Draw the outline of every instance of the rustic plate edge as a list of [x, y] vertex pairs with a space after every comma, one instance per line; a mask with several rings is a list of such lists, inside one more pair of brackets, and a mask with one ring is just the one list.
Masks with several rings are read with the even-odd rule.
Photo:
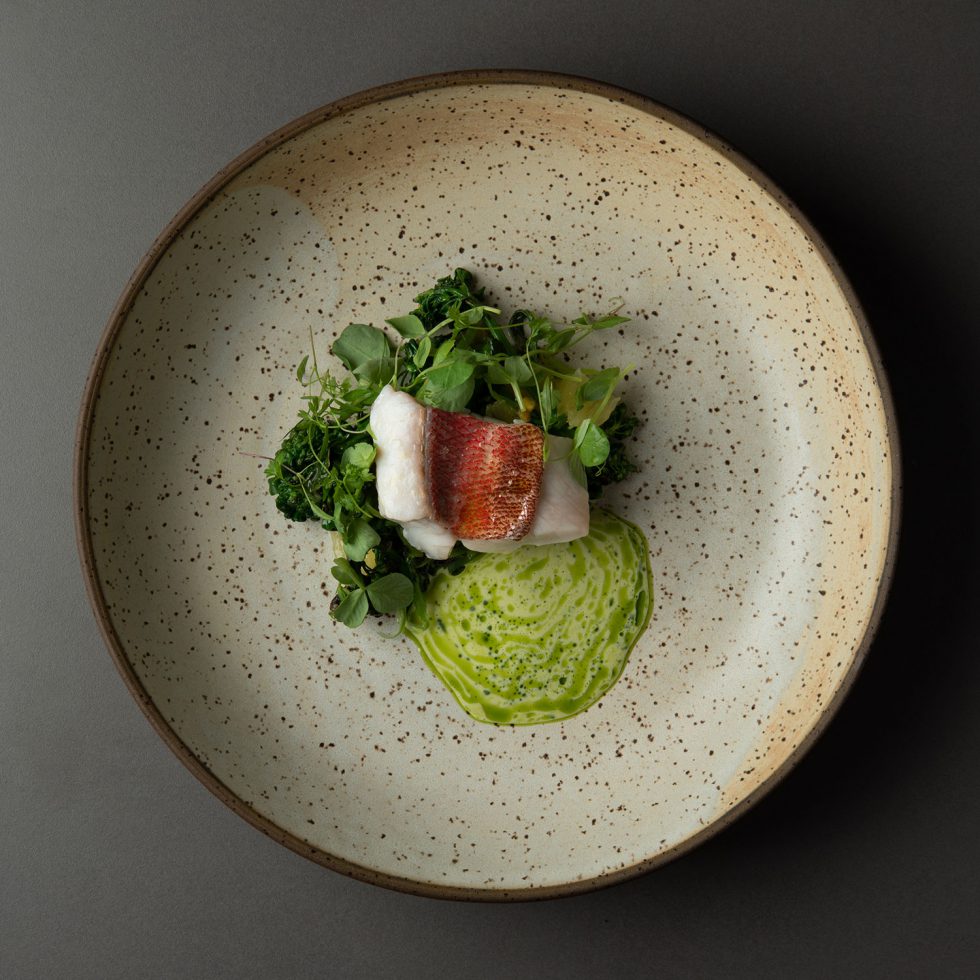
[[[876, 635], [892, 581], [897, 556], [901, 510], [901, 460], [896, 411], [881, 355], [856, 293], [826, 243], [792, 200], [755, 164], [700, 124], [651, 98], [609, 84], [574, 75], [521, 69], [477, 69], [412, 77], [367, 89], [310, 111], [262, 138], [226, 165], [183, 206], [152, 243], [125, 286], [104, 327], [85, 385], [75, 433], [73, 479], [75, 535], [86, 589], [99, 629], [122, 679], [157, 733], [195, 777], [229, 808], [267, 836], [316, 863], [353, 878], [401, 892], [433, 898], [476, 901], [528, 901], [576, 895], [622, 882], [668, 863], [719, 833], [752, 807], [793, 770], [835, 716], [861, 668]], [[188, 220], [204, 207], [228, 182], [267, 151], [320, 122], [364, 105], [430, 89], [467, 84], [528, 84], [593, 93], [658, 116], [709, 144], [773, 196], [802, 228], [834, 276], [854, 316], [869, 356], [884, 408], [891, 465], [891, 491], [887, 547], [877, 594], [862, 641], [854, 651], [850, 666], [818, 720], [798, 746], [761, 785], [708, 826], [670, 849], [621, 869], [590, 878], [553, 885], [520, 889], [505, 889], [450, 886], [389, 875], [333, 855], [307, 843], [263, 817], [213, 775], [177, 736], [147, 693], [125, 655], [124, 648], [111, 622], [96, 571], [88, 522], [87, 463], [93, 416], [100, 382], [116, 336], [139, 291], [159, 259]]]

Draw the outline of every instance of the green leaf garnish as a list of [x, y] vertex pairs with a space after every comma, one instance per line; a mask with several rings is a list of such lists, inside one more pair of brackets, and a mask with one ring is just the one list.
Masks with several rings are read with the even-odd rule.
[[392, 379], [394, 368], [394, 360], [389, 354], [382, 357], [362, 362], [352, 371], [358, 379], [372, 385], [382, 386]]
[[414, 595], [413, 583], [404, 575], [400, 573], [391, 573], [373, 581], [368, 585], [366, 590], [372, 606], [380, 613], [387, 614], [406, 608], [412, 602]]
[[595, 467], [600, 465], [607, 459], [610, 449], [609, 441], [604, 432], [590, 419], [586, 419], [577, 428], [573, 442], [573, 449], [576, 450], [583, 465], [587, 467]]
[[362, 588], [364, 584], [362, 576], [356, 572], [350, 562], [344, 558], [337, 558], [334, 565], [331, 570], [331, 575], [340, 583], [355, 588]]
[[390, 343], [385, 333], [372, 325], [358, 324], [350, 324], [341, 333], [330, 349], [352, 373], [356, 373], [358, 369], [374, 362], [383, 362], [391, 353]]
[[432, 344], [430, 336], [424, 336], [421, 340], [413, 357], [413, 362], [416, 368], [421, 370], [430, 356]]
[[368, 469], [375, 459], [376, 450], [372, 442], [359, 442], [347, 447], [344, 451], [341, 461], [342, 466], [363, 469]]
[[358, 562], [363, 562], [368, 552], [380, 543], [380, 535], [364, 518], [354, 518], [346, 527], [344, 537], [344, 550], [350, 560]]
[[430, 387], [428, 382], [423, 387], [420, 393], [420, 400], [425, 404], [452, 412], [464, 411], [472, 398], [475, 386], [473, 379], [469, 378], [460, 384], [447, 388], [438, 388]]
[[591, 326], [593, 330], [603, 330], [613, 328], [629, 322], [629, 318], [619, 315], [611, 314], [592, 321]]
[[453, 350], [455, 346], [455, 339], [451, 338], [443, 341], [437, 349], [433, 361], [433, 366], [437, 367], [442, 364]]
[[620, 378], [620, 370], [616, 368], [609, 368], [592, 375], [578, 390], [578, 407], [582, 407], [583, 403], [599, 401], [609, 395]]
[[409, 315], [391, 318], [385, 321], [390, 325], [403, 337], [408, 338], [419, 338], [425, 336], [426, 331], [424, 325], [418, 317], [410, 313]]
[[431, 369], [426, 378], [426, 383], [433, 392], [457, 387], [469, 379], [476, 369], [474, 364], [457, 355], [447, 360], [439, 366]]
[[551, 420], [555, 413], [555, 408], [556, 404], [553, 380], [551, 377], [547, 377], [541, 387], [539, 395], [539, 406], [541, 417], [546, 420]]
[[333, 613], [334, 618], [351, 628], [356, 628], [363, 623], [367, 615], [369, 607], [368, 598], [364, 589], [358, 589], [349, 593], [339, 604]]

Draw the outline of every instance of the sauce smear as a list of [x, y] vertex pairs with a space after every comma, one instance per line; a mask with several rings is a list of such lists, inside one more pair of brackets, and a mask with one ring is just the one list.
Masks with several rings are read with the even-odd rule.
[[594, 510], [588, 536], [567, 543], [527, 547], [506, 555], [487, 554], [469, 565], [455, 577], [441, 571], [432, 582], [427, 595], [428, 628], [407, 630], [431, 669], [469, 715], [478, 721], [496, 724], [525, 725], [556, 721], [578, 714], [601, 698], [619, 678], [634, 644], [649, 622], [652, 605], [652, 581], [645, 537], [636, 527], [608, 512]]

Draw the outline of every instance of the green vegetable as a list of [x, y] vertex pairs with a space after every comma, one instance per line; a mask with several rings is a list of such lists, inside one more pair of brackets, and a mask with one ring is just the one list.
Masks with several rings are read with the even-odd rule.
[[391, 573], [372, 582], [366, 587], [366, 591], [373, 607], [380, 613], [393, 613], [408, 606], [414, 595], [414, 589], [411, 581], [404, 575], [400, 573]]
[[368, 552], [380, 543], [380, 535], [364, 518], [356, 518], [348, 524], [344, 538], [344, 549], [348, 558], [354, 561], [361, 562], [365, 561]]
[[350, 371], [354, 373], [371, 363], [381, 361], [391, 354], [390, 344], [386, 335], [373, 325], [351, 324], [343, 330], [331, 349]]
[[590, 419], [586, 419], [580, 425], [576, 431], [573, 443], [573, 450], [577, 450], [582, 464], [587, 467], [597, 467], [605, 461], [609, 454], [610, 447], [608, 439], [604, 432]]
[[276, 499], [276, 508], [292, 521], [306, 521], [314, 516], [314, 507], [323, 502], [318, 488], [310, 487], [297, 475], [309, 472], [311, 467], [318, 466], [317, 453], [314, 444], [322, 449], [323, 434], [316, 426], [301, 422], [286, 437], [266, 471], [269, 478], [269, 491]]
[[431, 330], [452, 315], [481, 305], [484, 290], [474, 291], [470, 288], [474, 276], [466, 269], [458, 269], [450, 276], [438, 280], [434, 287], [416, 297], [417, 308], [411, 314], [420, 320], [426, 330]]
[[619, 369], [611, 368], [599, 372], [591, 377], [580, 386], [576, 395], [577, 407], [581, 409], [586, 402], [600, 401], [609, 397], [621, 376]]
[[424, 336], [426, 332], [425, 328], [421, 320], [413, 314], [406, 315], [408, 316], [396, 317], [385, 321], [398, 331], [401, 336], [408, 338], [416, 338]]
[[356, 628], [361, 625], [367, 616], [368, 608], [368, 600], [367, 593], [362, 587], [347, 594], [337, 605], [333, 612], [335, 618], [351, 628]]
[[639, 423], [638, 419], [630, 413], [625, 405], [619, 404], [601, 428], [609, 443], [609, 452], [604, 462], [596, 468], [587, 471], [587, 482], [591, 499], [595, 499], [601, 496], [603, 489], [608, 485], [622, 481], [637, 470], [636, 465], [629, 459], [627, 448], [634, 432]]
[[292, 521], [318, 520], [324, 529], [339, 534], [338, 557], [332, 572], [339, 585], [331, 609], [333, 617], [355, 628], [371, 613], [398, 615], [400, 626], [426, 627], [426, 592], [433, 576], [441, 569], [454, 575], [476, 556], [458, 543], [447, 561], [434, 561], [406, 542], [398, 525], [380, 517], [373, 471], [375, 450], [368, 424], [371, 404], [388, 383], [415, 396], [421, 403], [453, 411], [466, 410], [508, 421], [525, 419], [554, 434], [573, 438], [572, 466], [587, 481], [591, 497], [600, 496], [603, 487], [630, 474], [635, 468], [626, 455], [626, 446], [638, 420], [616, 401], [614, 390], [626, 372], [617, 367], [582, 372], [569, 363], [567, 351], [595, 332], [618, 326], [628, 321], [614, 312], [596, 319], [583, 316], [563, 326], [523, 309], [504, 322], [498, 309], [488, 305], [468, 270], [459, 269], [416, 297], [416, 309], [386, 321], [399, 335], [396, 340], [372, 324], [349, 324], [330, 348], [350, 374], [340, 380], [319, 368], [315, 352], [302, 358], [295, 373], [303, 386], [305, 407], [265, 471], [279, 510]]

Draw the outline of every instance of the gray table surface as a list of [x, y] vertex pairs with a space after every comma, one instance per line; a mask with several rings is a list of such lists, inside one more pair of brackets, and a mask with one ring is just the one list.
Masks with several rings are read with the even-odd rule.
[[[977, 502], [980, 237], [980, 7], [977, 3], [692, 1], [382, 2], [58, 3], [0, 0], [0, 486], [5, 507], [0, 530], [0, 969], [2, 977], [585, 976], [951, 977], [980, 975], [980, 852]], [[593, 76], [648, 94], [698, 119], [758, 162], [816, 222], [853, 280], [880, 341], [898, 402], [906, 462], [905, 528], [893, 597], [869, 662], [840, 715], [801, 766], [758, 807], [707, 845], [659, 871], [600, 893], [536, 904], [489, 906], [419, 899], [352, 881], [307, 862], [254, 831], [200, 786], [155, 735], [116, 674], [87, 604], [73, 537], [71, 467], [74, 423], [86, 373], [111, 307], [144, 250], [186, 199], [233, 156], [287, 120], [337, 97], [399, 77], [465, 67], [529, 67]]]

